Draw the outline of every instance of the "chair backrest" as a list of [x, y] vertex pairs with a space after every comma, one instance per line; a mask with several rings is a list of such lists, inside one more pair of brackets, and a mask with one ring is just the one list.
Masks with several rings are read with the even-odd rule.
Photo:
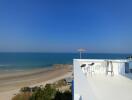
[[89, 64], [87, 64], [91, 66], [95, 64], [93, 63]]
[[82, 68], [86, 66], [86, 64], [82, 64], [80, 67]]

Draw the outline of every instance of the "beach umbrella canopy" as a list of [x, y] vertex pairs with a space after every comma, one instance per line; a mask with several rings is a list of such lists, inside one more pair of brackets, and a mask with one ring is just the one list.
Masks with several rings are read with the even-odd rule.
[[82, 52], [86, 51], [86, 49], [82, 48], [78, 48], [80, 49], [76, 50], [80, 52], [80, 60], [82, 57]]

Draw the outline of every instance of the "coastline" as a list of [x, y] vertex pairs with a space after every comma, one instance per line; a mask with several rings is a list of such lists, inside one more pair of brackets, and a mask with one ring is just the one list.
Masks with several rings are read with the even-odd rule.
[[47, 83], [52, 83], [58, 80], [66, 77], [71, 76], [72, 72], [71, 73], [72, 69], [71, 71], [71, 65], [62, 65], [62, 64], [59, 66], [60, 65], [56, 65], [52, 68], [46, 68], [33, 70], [17, 73], [9, 73], [5, 75], [0, 75], [0, 99], [5, 100], [11, 100], [11, 98], [14, 94], [19, 93], [17, 92], [21, 89], [20, 88], [28, 86], [30, 87], [35, 86], [45, 85]]

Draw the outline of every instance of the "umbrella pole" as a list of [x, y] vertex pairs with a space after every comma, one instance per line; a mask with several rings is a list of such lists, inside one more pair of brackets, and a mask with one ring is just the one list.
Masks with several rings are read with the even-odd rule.
[[81, 55], [81, 50], [80, 53], [80, 60], [82, 58]]

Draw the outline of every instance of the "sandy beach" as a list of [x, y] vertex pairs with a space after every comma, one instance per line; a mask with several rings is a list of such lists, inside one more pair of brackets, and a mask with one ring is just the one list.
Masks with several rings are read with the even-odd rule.
[[11, 100], [12, 96], [19, 92], [20, 88], [27, 86], [31, 86], [29, 87], [36, 86], [45, 85], [47, 83], [52, 83], [56, 81], [64, 78], [67, 77], [71, 76], [71, 65], [60, 65], [62, 66], [57, 65], [54, 67], [49, 69], [45, 68], [43, 69], [39, 69], [27, 71], [11, 73], [9, 73], [3, 74], [5, 73], [0, 74], [0, 100]]

